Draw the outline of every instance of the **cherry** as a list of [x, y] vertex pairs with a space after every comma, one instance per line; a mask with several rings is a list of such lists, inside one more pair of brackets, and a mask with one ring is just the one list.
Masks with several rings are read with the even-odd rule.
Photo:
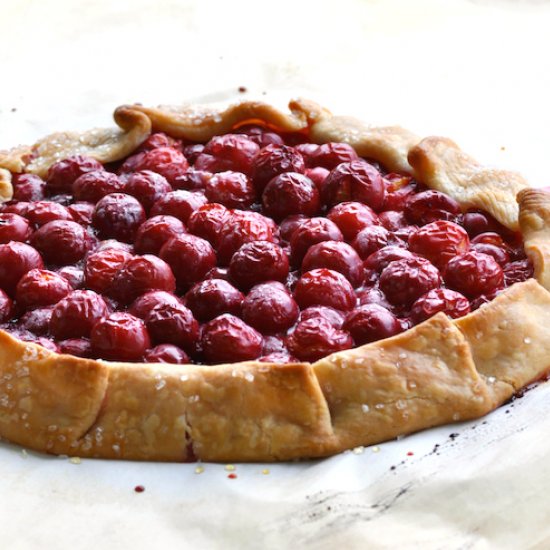
[[174, 303], [164, 302], [156, 305], [147, 313], [144, 319], [150, 335], [155, 342], [173, 344], [188, 350], [192, 349], [199, 337], [199, 325], [193, 316], [192, 311], [180, 303]]
[[340, 230], [336, 224], [326, 218], [318, 217], [304, 220], [295, 230], [292, 235], [290, 240], [291, 258], [292, 264], [297, 266], [301, 264], [303, 258], [310, 247], [317, 243], [330, 240], [335, 241], [343, 241], [343, 236]]
[[[307, 149], [307, 146], [297, 149], [309, 159], [308, 166], [320, 166], [325, 168], [331, 170], [343, 163], [347, 163], [357, 161], [359, 157], [353, 148], [347, 144], [343, 143], [325, 143], [315, 148]], [[310, 151], [309, 154], [305, 151]]]
[[226, 223], [231, 214], [229, 210], [222, 205], [215, 203], [209, 203], [197, 209], [189, 216], [188, 223], [188, 228], [190, 232], [210, 242], [212, 246], [217, 247], [221, 230]]
[[316, 153], [319, 149], [319, 145], [311, 143], [301, 143], [294, 146], [295, 150], [299, 152], [302, 156], [304, 160], [307, 168], [314, 166], [313, 162], [313, 158]]
[[56, 273], [48, 270], [40, 269], [33, 269], [26, 273], [20, 280], [16, 288], [16, 300], [18, 305], [26, 309], [42, 306], [53, 305], [63, 298], [73, 290], [68, 281]]
[[121, 250], [132, 254], [133, 249], [132, 245], [127, 243], [120, 242], [115, 239], [106, 239], [98, 242], [94, 249], [94, 252], [97, 252], [105, 250], [112, 249]]
[[90, 290], [75, 290], [70, 293], [54, 306], [50, 322], [50, 330], [53, 336], [57, 339], [62, 339], [88, 337], [94, 324], [104, 317], [109, 314], [109, 309], [105, 301], [102, 296]]
[[59, 220], [73, 221], [73, 218], [69, 210], [63, 205], [50, 201], [37, 201], [39, 202], [31, 203], [25, 215], [32, 224], [39, 227], [44, 225], [52, 221]]
[[378, 217], [371, 208], [363, 204], [356, 202], [343, 202], [335, 206], [328, 212], [327, 217], [338, 226], [346, 240], [353, 240], [359, 232], [365, 228], [378, 224]]
[[[145, 171], [151, 171], [161, 175], [171, 184], [180, 176], [188, 170], [189, 166], [188, 162], [182, 152], [171, 147], [159, 147], [139, 154], [139, 158], [134, 161], [132, 165], [123, 164], [122, 171], [129, 171], [138, 172]], [[128, 170], [130, 168], [134, 169]]]
[[39, 336], [43, 336], [48, 334], [50, 329], [50, 325], [53, 309], [52, 305], [48, 307], [43, 307], [30, 310], [24, 313], [19, 319], [17, 323], [18, 327]]
[[377, 304], [368, 304], [359, 306], [355, 309], [347, 316], [344, 329], [350, 332], [356, 345], [363, 345], [378, 340], [387, 338], [402, 332], [402, 327], [396, 316], [387, 309]]
[[7, 203], [0, 204], [1, 210], [2, 208], [2, 213], [11, 213], [16, 214], [22, 217], [26, 217], [33, 203], [27, 202], [21, 202], [11, 201]]
[[258, 285], [252, 288], [242, 303], [242, 313], [244, 321], [256, 329], [263, 333], [275, 333], [286, 330], [293, 326], [298, 318], [299, 314], [299, 310], [298, 306], [283, 284], [276, 282], [271, 282]]
[[245, 134], [248, 138], [256, 143], [261, 147], [265, 147], [269, 145], [284, 145], [284, 141], [278, 134], [271, 132], [267, 129], [257, 125], [245, 125], [236, 130], [236, 133]]
[[171, 239], [164, 244], [160, 251], [160, 257], [170, 266], [179, 286], [185, 288], [203, 279], [207, 272], [216, 265], [216, 255], [211, 245], [205, 240], [190, 234], [181, 234]]
[[383, 208], [384, 210], [397, 211], [402, 211], [408, 198], [413, 195], [418, 191], [418, 185], [413, 181], [411, 177], [405, 176], [398, 174], [391, 173], [384, 176], [384, 181], [386, 185], [386, 193]]
[[443, 220], [439, 220], [428, 224], [418, 229], [415, 233], [411, 235], [408, 241], [410, 250], [424, 257], [429, 260], [440, 269], [443, 269], [449, 260], [456, 255], [468, 250], [469, 246], [469, 238], [467, 232], [461, 227], [455, 223]]
[[185, 226], [180, 220], [172, 216], [161, 216], [152, 217], [145, 221], [139, 228], [136, 234], [134, 245], [136, 252], [140, 254], [154, 254], [158, 255], [163, 245], [171, 238], [186, 232]]
[[387, 299], [382, 291], [377, 287], [371, 287], [357, 292], [359, 303], [361, 305], [375, 304], [383, 307], [386, 309], [391, 310], [392, 306]]
[[304, 220], [308, 219], [307, 217], [299, 214], [300, 215], [293, 215], [286, 218], [279, 224], [279, 228], [280, 236], [282, 240], [288, 243], [290, 240], [294, 232]]
[[409, 197], [406, 202], [404, 208], [404, 213], [409, 223], [413, 224], [424, 225], [439, 220], [455, 221], [461, 212], [460, 206], [456, 200], [438, 191], [431, 190], [418, 193]]
[[475, 237], [483, 233], [492, 232], [500, 233], [504, 230], [506, 230], [501, 224], [486, 212], [479, 212], [473, 211], [465, 213], [462, 217], [462, 224], [471, 238]]
[[322, 198], [324, 203], [329, 207], [342, 202], [355, 201], [367, 205], [376, 211], [380, 210], [384, 202], [385, 188], [382, 178], [378, 170], [370, 164], [361, 160], [357, 160], [352, 162], [347, 162], [340, 164], [332, 170], [323, 185], [323, 193]]
[[14, 312], [13, 303], [9, 296], [4, 291], [0, 289], [0, 323], [3, 323], [9, 320], [12, 316]]
[[317, 319], [322, 318], [328, 321], [335, 329], [341, 329], [343, 326], [345, 318], [343, 314], [333, 308], [325, 306], [311, 306], [301, 311], [299, 318], [300, 322], [309, 320], [310, 319]]
[[74, 183], [72, 189], [74, 198], [79, 201], [85, 201], [95, 203], [105, 196], [109, 194], [121, 191], [123, 187], [123, 182], [119, 179], [117, 175], [102, 169], [86, 173], [77, 178]]
[[87, 227], [91, 225], [92, 221], [93, 213], [95, 209], [95, 205], [90, 202], [77, 202], [68, 206], [67, 208], [72, 217], [72, 219], [81, 225]]
[[145, 212], [141, 204], [133, 197], [127, 194], [121, 193], [112, 193], [102, 198], [96, 205], [92, 220], [93, 225], [96, 229], [100, 238], [105, 239], [113, 238], [128, 243], [133, 242], [138, 228], [145, 221], [146, 217]]
[[289, 262], [288, 257], [281, 247], [274, 243], [267, 241], [254, 241], [249, 243], [245, 243], [233, 256], [229, 265], [229, 273], [231, 277], [239, 287], [246, 290], [259, 283], [271, 280], [278, 281], [285, 281], [289, 272]]
[[510, 286], [515, 283], [524, 281], [534, 276], [534, 271], [533, 266], [530, 260], [525, 259], [512, 262], [504, 267], [504, 278], [506, 286]]
[[218, 259], [221, 265], [227, 265], [230, 261], [233, 254], [245, 243], [255, 241], [267, 241], [274, 242], [277, 229], [273, 221], [256, 212], [236, 210], [235, 209], [227, 219], [220, 232], [218, 244]]
[[263, 340], [261, 334], [240, 319], [230, 314], [223, 314], [205, 324], [202, 333], [201, 344], [206, 361], [210, 363], [229, 363], [256, 359], [261, 356]]
[[157, 132], [150, 135], [141, 145], [138, 150], [138, 152], [143, 152], [165, 147], [177, 149], [181, 146], [181, 143], [177, 140], [173, 138], [162, 132]]
[[254, 187], [248, 177], [243, 173], [228, 171], [220, 172], [214, 175], [206, 182], [205, 189], [205, 194], [208, 200], [214, 203], [219, 203], [229, 208], [246, 208], [251, 206], [254, 202], [256, 198]]
[[309, 271], [320, 268], [327, 268], [338, 272], [344, 275], [355, 288], [359, 286], [365, 281], [364, 268], [361, 259], [355, 250], [349, 245], [340, 241], [325, 241], [311, 246], [305, 256], [302, 265], [302, 271]]
[[84, 284], [84, 271], [78, 267], [74, 266], [65, 266], [57, 270], [57, 274], [64, 278], [70, 285], [73, 290], [81, 288]]
[[131, 253], [117, 248], [109, 248], [95, 252], [87, 257], [84, 268], [84, 273], [85, 283], [87, 287], [100, 293], [105, 293], [111, 284], [115, 276], [125, 263], [133, 257]]
[[22, 276], [32, 269], [42, 269], [44, 266], [42, 258], [37, 250], [31, 246], [19, 242], [14, 241], [4, 244], [0, 244], [0, 288], [9, 294], [13, 295], [15, 288]]
[[32, 229], [28, 221], [23, 217], [16, 214], [8, 213], [0, 213], [0, 245], [12, 241], [18, 241], [23, 242], [29, 239], [32, 232]]
[[312, 318], [299, 322], [294, 331], [287, 339], [288, 348], [298, 359], [311, 362], [316, 361], [332, 353], [344, 350], [353, 347], [353, 340], [348, 332], [335, 328], [326, 318]]
[[286, 347], [285, 340], [282, 335], [265, 335], [263, 340], [263, 344], [262, 351], [263, 356], [276, 353], [288, 353], [288, 349]]
[[382, 272], [380, 276], [380, 288], [384, 293], [389, 301], [394, 305], [410, 305], [417, 299], [431, 289], [439, 287], [441, 283], [441, 278], [438, 269], [427, 260], [419, 257], [404, 259], [391, 262]]
[[345, 311], [353, 308], [356, 302], [356, 297], [350, 282], [340, 273], [332, 270], [331, 269], [317, 269], [304, 273], [296, 285], [294, 293], [296, 300], [302, 309], [314, 305], [322, 305]]
[[202, 322], [208, 321], [224, 313], [230, 313], [238, 316], [241, 312], [241, 304], [244, 299], [244, 295], [226, 280], [222, 279], [212, 278], [197, 283], [188, 291], [185, 297], [185, 303], [191, 310], [196, 318]]
[[361, 230], [352, 242], [352, 245], [359, 255], [361, 259], [365, 259], [375, 252], [387, 246], [390, 239], [390, 232], [382, 226], [372, 225]]
[[180, 348], [171, 344], [161, 344], [153, 348], [146, 350], [142, 360], [148, 363], [186, 364], [190, 362], [189, 356]]
[[162, 305], [166, 305], [177, 306], [182, 304], [181, 300], [173, 294], [169, 292], [160, 290], [156, 290], [147, 292], [138, 297], [131, 305], [128, 310], [131, 314], [142, 319], [145, 319], [148, 313], [157, 306]]
[[411, 308], [411, 318], [416, 323], [422, 322], [440, 312], [445, 312], [450, 318], [458, 318], [470, 312], [470, 304], [467, 298], [458, 292], [444, 288], [439, 288], [431, 290], [416, 300]]
[[73, 338], [65, 340], [59, 342], [60, 353], [66, 354], [79, 357], [86, 358], [91, 358], [93, 354], [90, 340], [86, 338]]
[[379, 213], [379, 223], [386, 229], [393, 232], [398, 231], [408, 226], [407, 219], [402, 211], [395, 211], [390, 210]]
[[220, 136], [215, 136], [206, 144], [203, 153], [199, 155], [195, 162], [195, 169], [213, 172], [233, 171], [240, 172], [250, 175], [252, 171], [252, 164], [254, 159], [260, 148], [257, 144], [243, 135], [233, 134], [228, 134]]
[[504, 277], [502, 269], [499, 265], [492, 257], [482, 253], [471, 251], [456, 256], [448, 262], [444, 275], [447, 286], [464, 294], [469, 298], [474, 298], [482, 294], [487, 294], [502, 286], [504, 281]]
[[313, 182], [306, 176], [302, 174], [291, 172], [285, 172], [270, 180], [263, 191], [262, 202], [265, 213], [276, 220], [281, 220], [286, 217], [291, 215], [302, 214], [308, 216], [312, 216], [319, 212], [320, 206], [319, 192]]
[[322, 196], [325, 183], [330, 171], [322, 167], [316, 167], [312, 168], [308, 168], [305, 170], [305, 174], [308, 178], [312, 180], [319, 192], [321, 196]]
[[63, 265], [74, 264], [83, 258], [89, 249], [92, 243], [91, 239], [84, 228], [76, 222], [72, 221], [57, 220], [48, 223], [39, 228], [31, 237], [31, 243], [42, 255], [46, 262], [58, 265]]
[[377, 273], [381, 273], [390, 263], [399, 260], [414, 258], [416, 256], [409, 251], [397, 246], [390, 245], [380, 249], [369, 256], [364, 263], [364, 267]]
[[173, 190], [166, 178], [159, 174], [151, 171], [144, 170], [144, 171], [132, 173], [127, 177], [124, 192], [136, 198], [147, 212], [149, 211], [157, 201], [161, 199]]
[[91, 333], [91, 344], [94, 355], [103, 359], [118, 361], [139, 361], [151, 344], [149, 335], [144, 322], [128, 313], [115, 312], [95, 323]]
[[157, 200], [151, 209], [150, 216], [168, 215], [176, 218], [186, 223], [193, 212], [203, 206], [208, 202], [205, 196], [201, 193], [182, 190], [178, 190], [169, 192]]
[[487, 294], [483, 294], [473, 299], [470, 303], [471, 311], [475, 311], [484, 305], [494, 300], [499, 293], [504, 289], [500, 288]]
[[39, 176], [32, 174], [19, 174], [14, 177], [13, 182], [14, 189], [13, 194], [13, 199], [17, 201], [28, 201], [32, 202], [41, 201], [46, 197], [46, 183]]
[[473, 243], [471, 246], [471, 250], [482, 253], [486, 254], [493, 257], [501, 267], [505, 267], [510, 261], [510, 256], [508, 252], [505, 248], [491, 244], [487, 243]]
[[300, 361], [289, 353], [288, 349], [282, 351], [274, 352], [267, 354], [262, 355], [258, 360], [263, 363], [271, 363], [279, 365], [282, 364], [297, 363]]
[[208, 182], [213, 175], [212, 173], [193, 169], [189, 169], [187, 172], [176, 178], [172, 185], [176, 189], [180, 189], [190, 191], [202, 191], [205, 189]]
[[[190, 144], [183, 147], [183, 151], [184, 155], [190, 163], [194, 164], [199, 155], [204, 151], [204, 144]], [[192, 170], [190, 169], [188, 172]]]
[[109, 295], [118, 301], [124, 304], [128, 304], [140, 295], [151, 290], [163, 290], [169, 292], [175, 291], [176, 285], [176, 281], [173, 273], [170, 267], [166, 262], [154, 255], [142, 255], [128, 259], [114, 277], [111, 284], [108, 289]]
[[50, 195], [62, 193], [71, 193], [73, 184], [77, 178], [86, 173], [104, 169], [102, 165], [96, 160], [92, 158], [79, 155], [76, 155], [59, 161], [55, 163], [49, 168], [46, 179], [47, 190]]
[[305, 170], [305, 163], [301, 154], [294, 148], [283, 145], [268, 145], [259, 151], [254, 159], [253, 166], [253, 181], [257, 190], [261, 193], [269, 182], [275, 177], [283, 173], [290, 172], [303, 174]]

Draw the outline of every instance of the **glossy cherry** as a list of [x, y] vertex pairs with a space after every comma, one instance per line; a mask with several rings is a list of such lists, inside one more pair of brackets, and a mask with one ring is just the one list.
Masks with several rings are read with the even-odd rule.
[[53, 310], [53, 306], [49, 306], [47, 307], [39, 307], [26, 312], [18, 319], [17, 326], [20, 328], [28, 331], [38, 336], [44, 336], [49, 334], [51, 318]]
[[185, 296], [185, 302], [199, 321], [204, 322], [208, 321], [224, 313], [229, 313], [240, 316], [241, 312], [241, 306], [244, 299], [244, 295], [230, 283], [223, 279], [212, 278], [197, 283], [189, 290]]
[[30, 236], [32, 232], [32, 229], [28, 220], [16, 214], [8, 213], [0, 213], [0, 244], [4, 244], [13, 241], [25, 242]]
[[79, 267], [71, 265], [61, 267], [61, 268], [57, 270], [57, 274], [64, 278], [70, 285], [73, 290], [81, 288], [84, 284], [84, 271]]
[[92, 358], [93, 354], [91, 343], [88, 338], [71, 338], [59, 342], [60, 353], [67, 354], [79, 357], [88, 358]]
[[344, 311], [352, 309], [356, 303], [356, 297], [352, 285], [341, 273], [328, 269], [317, 269], [304, 273], [296, 285], [294, 293], [296, 301], [302, 309], [310, 306], [319, 305], [331, 307], [335, 309]]
[[124, 185], [116, 174], [102, 170], [96, 170], [82, 175], [75, 180], [72, 190], [74, 198], [79, 201], [85, 201], [95, 203], [105, 196], [112, 193], [120, 192]]
[[504, 278], [506, 286], [510, 286], [518, 282], [522, 282], [534, 276], [534, 270], [533, 265], [530, 260], [526, 259], [509, 263], [508, 265], [504, 267]]
[[128, 165], [123, 165], [123, 170], [136, 172], [141, 171], [151, 171], [161, 175], [170, 183], [174, 182], [176, 179], [187, 171], [189, 167], [187, 160], [181, 151], [170, 147], [160, 147], [139, 154], [139, 158], [132, 165], [130, 170]]
[[156, 305], [146, 314], [144, 319], [150, 335], [153, 341], [157, 343], [167, 343], [176, 345], [187, 350], [191, 350], [198, 339], [199, 335], [199, 325], [190, 309], [179, 303], [172, 303], [164, 302]]
[[455, 221], [461, 212], [460, 204], [449, 196], [438, 191], [430, 190], [418, 193], [409, 197], [406, 202], [404, 208], [404, 213], [409, 223], [420, 225], [424, 225], [439, 220]]
[[214, 203], [210, 203], [200, 207], [192, 213], [189, 217], [187, 225], [190, 232], [210, 242], [212, 246], [217, 247], [219, 240], [221, 230], [226, 224], [231, 214], [229, 210], [221, 204]]
[[250, 176], [252, 169], [253, 161], [260, 148], [256, 143], [243, 135], [233, 134], [227, 134], [225, 135], [213, 137], [205, 146], [202, 154], [199, 155], [195, 162], [195, 168], [216, 173], [229, 170], [244, 173]]
[[364, 262], [364, 267], [377, 273], [381, 273], [389, 264], [397, 260], [410, 259], [415, 257], [415, 255], [406, 249], [394, 245], [390, 245], [373, 252]]
[[32, 174], [18, 174], [13, 179], [13, 199], [17, 201], [27, 201], [34, 202], [43, 200], [46, 195], [46, 182], [36, 175]]
[[289, 242], [294, 232], [304, 220], [309, 219], [303, 215], [293, 215], [286, 218], [280, 222], [279, 227], [279, 232], [281, 240], [287, 243]]
[[150, 210], [156, 202], [164, 197], [169, 193], [173, 191], [172, 187], [164, 176], [149, 170], [145, 170], [140, 172], [135, 172], [128, 175], [124, 188], [125, 193], [136, 198], [147, 212]]
[[150, 135], [141, 145], [138, 150], [140, 152], [148, 151], [159, 148], [163, 147], [167, 147], [177, 149], [181, 147], [181, 143], [176, 139], [169, 136], [163, 132], [155, 132]]
[[42, 258], [39, 252], [33, 247], [23, 243], [12, 241], [5, 244], [0, 244], [0, 288], [12, 296], [17, 284], [22, 277], [29, 271], [33, 269], [42, 269], [44, 266]]
[[186, 364], [190, 362], [189, 356], [180, 348], [172, 344], [161, 344], [145, 351], [143, 358], [144, 361], [148, 363]]
[[303, 174], [305, 171], [305, 163], [303, 157], [296, 149], [285, 145], [268, 145], [259, 151], [255, 157], [253, 163], [253, 181], [258, 192], [262, 192], [271, 179], [285, 172], [290, 172]]
[[345, 239], [349, 241], [355, 238], [359, 232], [365, 228], [379, 224], [378, 217], [372, 209], [366, 205], [358, 202], [343, 202], [333, 207], [327, 214], [327, 218], [334, 222], [340, 229]]
[[171, 185], [176, 189], [180, 189], [190, 191], [201, 191], [205, 189], [208, 182], [213, 175], [212, 173], [204, 171], [189, 169], [189, 170], [177, 178]]
[[214, 175], [205, 183], [205, 194], [209, 202], [221, 204], [228, 208], [239, 208], [243, 209], [251, 206], [256, 201], [256, 193], [251, 181], [245, 174], [239, 172], [225, 171]]
[[115, 276], [125, 263], [134, 256], [125, 250], [116, 248], [107, 248], [90, 254], [86, 259], [84, 270], [85, 286], [100, 293], [105, 293], [111, 284]]
[[344, 325], [345, 316], [339, 311], [333, 308], [325, 306], [312, 306], [304, 309], [300, 312], [299, 321], [305, 321], [311, 319], [317, 319], [322, 318], [326, 320], [335, 328], [340, 329]]
[[390, 241], [390, 232], [382, 226], [372, 225], [363, 229], [359, 232], [351, 243], [353, 247], [357, 252], [361, 259], [365, 260], [368, 257], [375, 252], [387, 246]]
[[435, 315], [436, 313], [443, 312], [452, 318], [458, 318], [470, 312], [470, 304], [468, 299], [463, 295], [458, 292], [444, 288], [439, 288], [431, 290], [416, 300], [411, 308], [410, 316], [415, 323], [421, 322]]
[[26, 273], [20, 280], [16, 288], [16, 301], [19, 307], [28, 308], [51, 305], [56, 303], [70, 293], [73, 289], [67, 280], [58, 274], [48, 270], [40, 269], [33, 269]]
[[162, 305], [177, 306], [182, 304], [182, 301], [172, 293], [170, 292], [159, 290], [150, 291], [143, 294], [136, 299], [128, 309], [129, 313], [144, 320], [149, 312], [157, 306]]
[[401, 332], [402, 327], [396, 316], [387, 309], [377, 304], [366, 304], [358, 307], [351, 312], [347, 317], [344, 325], [344, 329], [350, 332], [356, 345], [361, 345], [378, 340], [390, 337]]
[[290, 240], [291, 258], [291, 263], [296, 266], [300, 265], [308, 249], [315, 244], [325, 241], [344, 241], [342, 233], [336, 224], [326, 218], [320, 217], [305, 219], [293, 232]]
[[303, 147], [297, 149], [308, 158], [308, 166], [319, 166], [331, 170], [343, 163], [347, 163], [358, 160], [358, 155], [352, 147], [344, 143], [330, 142], [332, 143], [326, 143], [311, 149], [310, 153], [305, 152]]
[[134, 244], [135, 251], [140, 254], [159, 254], [160, 250], [165, 243], [173, 237], [180, 235], [186, 232], [184, 224], [178, 219], [172, 216], [159, 215], [151, 217], [147, 220], [138, 228], [135, 239]]
[[77, 178], [86, 173], [104, 169], [102, 165], [96, 160], [92, 158], [79, 155], [75, 155], [59, 161], [55, 163], [49, 168], [46, 179], [47, 186], [47, 190], [50, 195], [54, 195], [62, 193], [71, 193], [73, 184]]
[[68, 210], [72, 217], [74, 221], [85, 227], [91, 226], [93, 214], [95, 209], [95, 205], [90, 202], [75, 202], [67, 207]]
[[0, 289], [0, 323], [3, 323], [7, 321], [12, 317], [14, 310], [13, 306], [13, 302], [6, 292]]
[[157, 200], [151, 209], [150, 216], [167, 215], [172, 216], [186, 223], [193, 212], [203, 206], [208, 202], [206, 197], [201, 193], [182, 190], [178, 190], [169, 192]]
[[146, 217], [144, 209], [137, 199], [127, 194], [121, 193], [113, 193], [102, 198], [96, 205], [92, 220], [93, 225], [97, 231], [99, 238], [104, 239], [108, 239], [113, 238], [123, 242], [129, 243], [133, 242], [137, 231], [140, 225], [145, 221]]
[[48, 223], [37, 230], [31, 237], [31, 244], [39, 251], [46, 262], [57, 265], [65, 265], [74, 264], [82, 259], [89, 249], [92, 243], [91, 239], [84, 228], [76, 222], [70, 221], [57, 220]]
[[61, 220], [73, 221], [73, 217], [67, 207], [52, 201], [39, 201], [30, 204], [25, 215], [32, 225], [39, 227], [44, 225], [52, 221]]

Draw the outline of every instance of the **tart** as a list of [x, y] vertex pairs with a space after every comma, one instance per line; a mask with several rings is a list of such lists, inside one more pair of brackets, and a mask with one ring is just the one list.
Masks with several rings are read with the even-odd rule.
[[530, 188], [519, 174], [483, 167], [447, 138], [420, 138], [400, 127], [372, 128], [353, 118], [336, 116], [312, 102], [296, 99], [285, 113], [267, 104], [247, 101], [225, 108], [121, 106], [113, 114], [118, 128], [52, 134], [33, 145], [0, 153], [0, 437], [38, 451], [92, 457], [166, 461], [269, 461], [328, 456], [356, 446], [373, 444], [433, 426], [481, 417], [503, 403], [522, 387], [544, 376], [550, 366], [550, 268], [550, 195]]

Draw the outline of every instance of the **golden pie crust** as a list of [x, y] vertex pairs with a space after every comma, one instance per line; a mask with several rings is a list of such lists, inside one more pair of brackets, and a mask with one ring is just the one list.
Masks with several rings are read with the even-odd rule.
[[452, 321], [443, 312], [397, 336], [328, 356], [314, 363], [272, 364], [255, 361], [213, 366], [116, 363], [57, 354], [34, 344], [20, 341], [0, 330], [0, 437], [35, 450], [73, 456], [168, 461], [271, 461], [328, 456], [356, 446], [373, 444], [430, 427], [480, 417], [502, 404], [521, 388], [544, 375], [550, 367], [550, 193], [530, 188], [519, 174], [483, 167], [447, 138], [432, 137], [421, 139], [401, 127], [372, 128], [353, 118], [335, 116], [311, 101], [291, 101], [288, 114], [264, 103], [245, 101], [221, 110], [193, 106], [149, 108], [137, 105], [119, 107], [114, 115], [118, 128], [53, 134], [30, 146], [0, 153], [0, 201], [12, 197], [10, 171], [45, 175], [51, 163], [73, 154], [85, 154], [107, 163], [127, 157], [154, 131], [163, 131], [172, 136], [202, 141], [254, 121], [281, 131], [307, 132], [313, 142], [345, 141], [354, 147], [359, 155], [376, 160], [391, 170], [414, 175], [416, 179], [455, 198], [465, 208], [483, 208], [510, 229], [522, 230], [527, 254], [535, 265], [535, 278], [508, 288], [487, 304], [467, 316]]

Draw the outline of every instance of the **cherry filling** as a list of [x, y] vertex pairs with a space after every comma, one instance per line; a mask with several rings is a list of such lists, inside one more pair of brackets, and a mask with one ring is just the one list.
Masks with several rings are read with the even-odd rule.
[[360, 156], [344, 143], [310, 144], [305, 134], [279, 134], [257, 125], [248, 125], [204, 143], [186, 143], [161, 133], [152, 134], [135, 153], [114, 168], [87, 157], [73, 156], [53, 164], [44, 180], [32, 174], [14, 175], [14, 199], [0, 208], [0, 326], [18, 337], [70, 355], [119, 361], [210, 364], [250, 360], [273, 362], [315, 361], [331, 353], [392, 336], [441, 312], [456, 319], [492, 300], [501, 290], [533, 276], [533, 266], [524, 254], [521, 236], [502, 226], [485, 211], [463, 211], [455, 200], [441, 192], [425, 189], [409, 176], [387, 172]]

